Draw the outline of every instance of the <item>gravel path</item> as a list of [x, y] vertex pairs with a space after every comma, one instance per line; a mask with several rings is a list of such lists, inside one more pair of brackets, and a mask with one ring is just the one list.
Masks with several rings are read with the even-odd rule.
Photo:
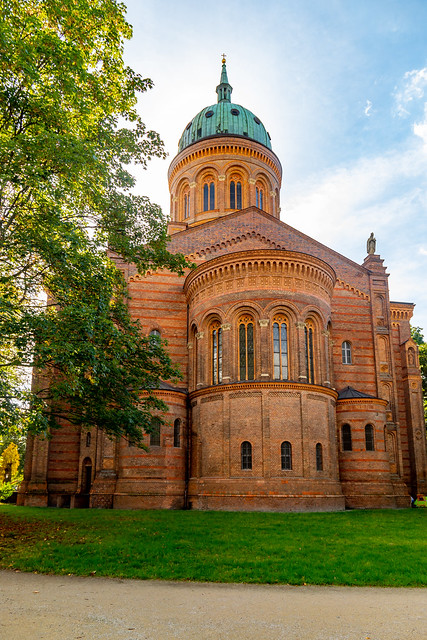
[[6, 640], [162, 640], [166, 639], [201, 640], [427, 640], [427, 589], [396, 589], [305, 586], [307, 587], [183, 583], [55, 576], [7, 572], [0, 572], [0, 638]]

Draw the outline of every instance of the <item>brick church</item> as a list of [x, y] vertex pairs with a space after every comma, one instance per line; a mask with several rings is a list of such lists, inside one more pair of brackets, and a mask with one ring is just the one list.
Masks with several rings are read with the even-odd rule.
[[65, 426], [54, 433], [51, 441], [29, 438], [24, 481], [18, 499], [20, 504], [47, 506], [292, 511], [321, 511], [351, 508], [408, 507], [411, 493], [427, 492], [426, 444], [417, 346], [410, 337], [410, 322], [414, 304], [389, 301], [388, 276], [371, 233], [363, 264], [358, 264], [280, 221], [281, 164], [272, 149], [270, 137], [259, 117], [233, 101], [224, 59], [216, 103], [203, 109], [186, 126], [168, 173], [171, 206], [169, 251], [183, 253], [197, 266], [182, 277], [164, 270], [140, 276], [132, 265], [116, 261], [128, 281], [131, 314], [140, 320], [144, 332], [167, 340], [171, 357], [179, 363], [184, 377], [178, 386], [162, 382], [158, 394], [169, 406], [167, 427], [153, 420], [153, 434], [146, 436], [147, 452], [122, 439], [112, 441], [95, 428], [88, 432]]

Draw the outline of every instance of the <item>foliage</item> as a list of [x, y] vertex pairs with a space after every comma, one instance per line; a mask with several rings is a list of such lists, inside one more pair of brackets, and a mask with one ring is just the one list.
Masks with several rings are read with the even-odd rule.
[[20, 458], [17, 445], [12, 443], [5, 448], [0, 456], [0, 482], [5, 482], [6, 471], [9, 466], [11, 477], [13, 477], [17, 474], [19, 467], [19, 462]]
[[62, 510], [0, 506], [0, 526], [3, 533], [4, 549], [0, 549], [0, 567], [47, 573], [108, 576], [126, 578], [257, 583], [369, 585], [389, 586], [427, 586], [427, 540], [425, 533], [427, 509], [352, 511], [329, 513], [250, 513], [178, 511]]
[[12, 442], [3, 450], [0, 456], [0, 500], [5, 500], [10, 496], [22, 480], [22, 476], [19, 472], [20, 461], [20, 457], [17, 445]]
[[[171, 379], [178, 374], [160, 342], [150, 341], [130, 318], [127, 307], [127, 291], [118, 256], [141, 272], [149, 268], [165, 267], [179, 272], [186, 264], [182, 256], [167, 253], [166, 221], [160, 209], [146, 198], [132, 195], [134, 179], [126, 169], [130, 162], [146, 166], [150, 156], [166, 156], [158, 134], [147, 129], [136, 111], [137, 97], [153, 85], [123, 64], [123, 42], [132, 35], [124, 16], [124, 6], [113, 0], [3, 0], [0, 21], [0, 423], [3, 430], [19, 426], [43, 434], [66, 418], [76, 423], [103, 428], [110, 435], [126, 435], [138, 443], [142, 430], [149, 430], [151, 413], [166, 408], [152, 393], [162, 379]], [[31, 392], [25, 381], [32, 366], [40, 373]], [[47, 301], [40, 293], [48, 291]]]
[[421, 327], [411, 327], [411, 336], [418, 346], [420, 367], [422, 380], [423, 394], [424, 414], [427, 422], [427, 343], [425, 342]]

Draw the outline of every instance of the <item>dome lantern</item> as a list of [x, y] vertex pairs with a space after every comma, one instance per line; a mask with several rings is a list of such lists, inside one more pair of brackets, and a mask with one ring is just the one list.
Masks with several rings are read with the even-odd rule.
[[231, 94], [233, 89], [228, 80], [225, 57], [223, 57], [220, 84], [216, 87], [217, 103], [204, 108], [188, 123], [179, 141], [178, 148], [178, 153], [203, 139], [220, 136], [232, 136], [243, 137], [261, 144], [271, 150], [270, 136], [260, 119], [247, 109], [239, 104], [231, 103]]

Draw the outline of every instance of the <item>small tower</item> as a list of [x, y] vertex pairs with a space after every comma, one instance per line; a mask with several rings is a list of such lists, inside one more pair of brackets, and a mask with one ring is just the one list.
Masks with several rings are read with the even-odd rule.
[[170, 235], [191, 226], [219, 218], [239, 210], [255, 207], [277, 218], [280, 214], [279, 196], [282, 174], [280, 161], [272, 150], [270, 136], [259, 118], [243, 106], [231, 102], [232, 87], [228, 80], [225, 57], [223, 57], [220, 84], [216, 87], [217, 103], [204, 108], [188, 123], [179, 141], [179, 151], [169, 167], [169, 186], [171, 197], [171, 222], [169, 229]]

